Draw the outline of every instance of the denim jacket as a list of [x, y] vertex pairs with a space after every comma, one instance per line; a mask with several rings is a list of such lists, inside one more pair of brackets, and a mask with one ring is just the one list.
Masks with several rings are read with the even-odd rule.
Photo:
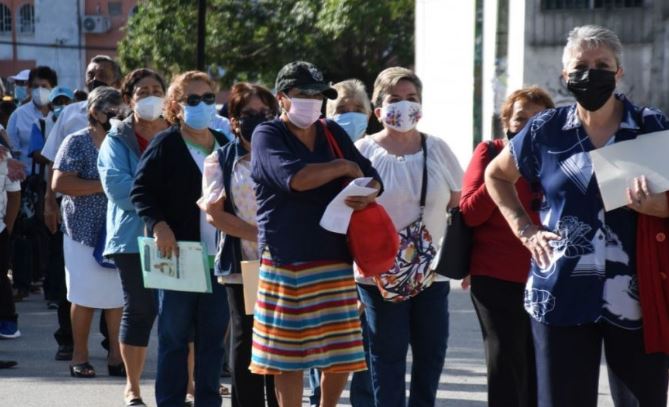
[[103, 256], [122, 253], [138, 253], [137, 236], [143, 236], [144, 224], [136, 212], [135, 208], [130, 199], [130, 193], [140, 155], [140, 151], [133, 125], [131, 115], [117, 126], [112, 128], [105, 138], [100, 148], [97, 165], [102, 185], [108, 200], [106, 222], [106, 242]]
[[[241, 272], [242, 251], [240, 238], [228, 235], [223, 238], [222, 234], [219, 230], [219, 246], [215, 261], [214, 273], [218, 276], [225, 276]], [[227, 198], [224, 203], [224, 211], [235, 215], [231, 186], [231, 182], [233, 169], [236, 162], [248, 153], [237, 138], [236, 138], [218, 150], [218, 155], [219, 163], [222, 169], [224, 190]]]

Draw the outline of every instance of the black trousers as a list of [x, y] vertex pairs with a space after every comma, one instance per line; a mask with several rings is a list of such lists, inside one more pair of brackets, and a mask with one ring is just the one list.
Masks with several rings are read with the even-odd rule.
[[481, 327], [486, 355], [488, 390], [488, 406], [493, 407], [532, 407], [537, 406], [536, 373], [534, 352], [529, 315], [523, 309], [524, 295], [524, 284], [515, 283], [485, 276], [471, 276], [471, 296]]
[[[251, 358], [253, 315], [245, 315], [243, 288], [241, 284], [231, 284], [225, 286], [229, 305], [230, 316], [231, 342], [230, 364], [232, 384], [232, 407], [257, 407], [261, 406], [278, 407], [278, 403], [274, 390], [274, 378], [270, 375], [265, 376], [251, 373], [248, 368], [250, 364]], [[265, 405], [265, 396], [267, 401]]]
[[13, 299], [12, 286], [8, 276], [10, 253], [9, 233], [5, 228], [0, 235], [0, 320], [17, 321], [17, 316], [15, 306]]

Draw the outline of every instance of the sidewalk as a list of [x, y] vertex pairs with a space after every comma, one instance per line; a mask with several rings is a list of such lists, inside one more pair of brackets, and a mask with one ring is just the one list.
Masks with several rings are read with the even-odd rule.
[[[96, 369], [98, 377], [91, 379], [75, 379], [70, 377], [67, 362], [60, 362], [53, 359], [56, 348], [52, 335], [56, 327], [56, 312], [47, 308], [40, 294], [32, 296], [17, 304], [19, 315], [19, 327], [23, 335], [20, 339], [0, 341], [0, 359], [11, 359], [19, 361], [18, 367], [0, 371], [0, 391], [3, 405], [17, 405], [33, 407], [77, 407], [81, 406], [114, 407], [124, 406], [122, 396], [124, 380], [107, 376], [106, 369], [105, 352], [99, 345], [102, 338], [97, 329], [98, 314], [94, 319], [90, 341], [91, 363]], [[449, 300], [451, 318], [449, 346], [446, 363], [439, 388], [437, 406], [460, 407], [483, 407], [487, 405], [484, 357], [478, 323], [468, 295], [454, 283]], [[153, 334], [143, 382], [143, 398], [150, 406], [154, 406], [153, 381], [155, 377], [157, 340]], [[603, 367], [600, 383], [600, 407], [612, 407]], [[349, 406], [348, 391], [344, 391], [340, 405]], [[228, 396], [223, 402], [223, 406], [231, 406]], [[229, 379], [222, 379], [224, 383], [229, 384]]]

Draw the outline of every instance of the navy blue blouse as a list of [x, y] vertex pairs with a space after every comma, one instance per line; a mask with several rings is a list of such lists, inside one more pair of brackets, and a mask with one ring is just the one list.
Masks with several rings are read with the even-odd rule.
[[[259, 252], [268, 248], [274, 261], [285, 264], [299, 262], [320, 260], [350, 262], [352, 261], [346, 242], [346, 236], [330, 232], [322, 228], [319, 223], [326, 207], [342, 188], [342, 179], [336, 179], [320, 187], [306, 191], [295, 191], [291, 189], [290, 184], [292, 177], [308, 164], [329, 162], [335, 158], [329, 146], [321, 125], [317, 122], [317, 133], [314, 151], [310, 151], [298, 138], [291, 133], [283, 121], [277, 119], [258, 126], [252, 135], [252, 177], [256, 184], [256, 195], [258, 203], [257, 222], [259, 233]], [[380, 177], [367, 159], [361, 155], [348, 136], [335, 122], [328, 120], [327, 124], [346, 158], [357, 163], [365, 176], [372, 177], [381, 182]]]
[[[540, 268], [533, 260], [525, 294], [525, 308], [535, 320], [548, 324], [565, 326], [596, 322], [602, 320], [626, 329], [637, 329], [641, 327], [641, 315], [635, 266], [636, 238], [636, 212], [625, 207], [605, 212], [589, 153], [594, 147], [580, 122], [575, 105], [543, 111], [535, 116], [509, 144], [511, 153], [523, 177], [530, 182], [540, 182], [544, 193], [544, 200], [540, 213], [541, 223], [547, 229], [559, 234], [562, 239], [552, 242], [553, 254], [549, 267]], [[631, 103], [622, 95], [615, 96], [624, 103], [624, 112], [620, 126], [612, 139], [613, 143], [633, 139], [643, 133], [658, 131], [669, 128], [667, 118], [657, 110], [646, 108], [642, 111]]]

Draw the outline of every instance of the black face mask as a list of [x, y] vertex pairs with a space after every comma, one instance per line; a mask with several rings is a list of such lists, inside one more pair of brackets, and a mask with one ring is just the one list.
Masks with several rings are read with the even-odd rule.
[[103, 86], [108, 86], [108, 84], [102, 81], [95, 79], [88, 83], [87, 82], [87, 87], [90, 93], [91, 92], [95, 89], [95, 88]]
[[518, 134], [518, 132], [513, 132], [509, 130], [507, 130], [506, 133], [507, 139], [510, 140]]
[[253, 131], [258, 125], [269, 120], [266, 115], [262, 113], [255, 113], [244, 117], [239, 120], [239, 130], [240, 134], [246, 141], [250, 143], [252, 138]]
[[569, 73], [569, 78], [567, 82], [567, 88], [575, 97], [578, 103], [584, 108], [589, 111], [595, 111], [600, 109], [610, 97], [616, 87], [615, 72], [601, 69], [591, 69], [587, 70], [579, 70]]
[[100, 123], [101, 126], [105, 132], [109, 132], [109, 131], [111, 128], [111, 119], [116, 117], [118, 113], [114, 112], [106, 112], [105, 114], [107, 118], [107, 121], [104, 123]]

